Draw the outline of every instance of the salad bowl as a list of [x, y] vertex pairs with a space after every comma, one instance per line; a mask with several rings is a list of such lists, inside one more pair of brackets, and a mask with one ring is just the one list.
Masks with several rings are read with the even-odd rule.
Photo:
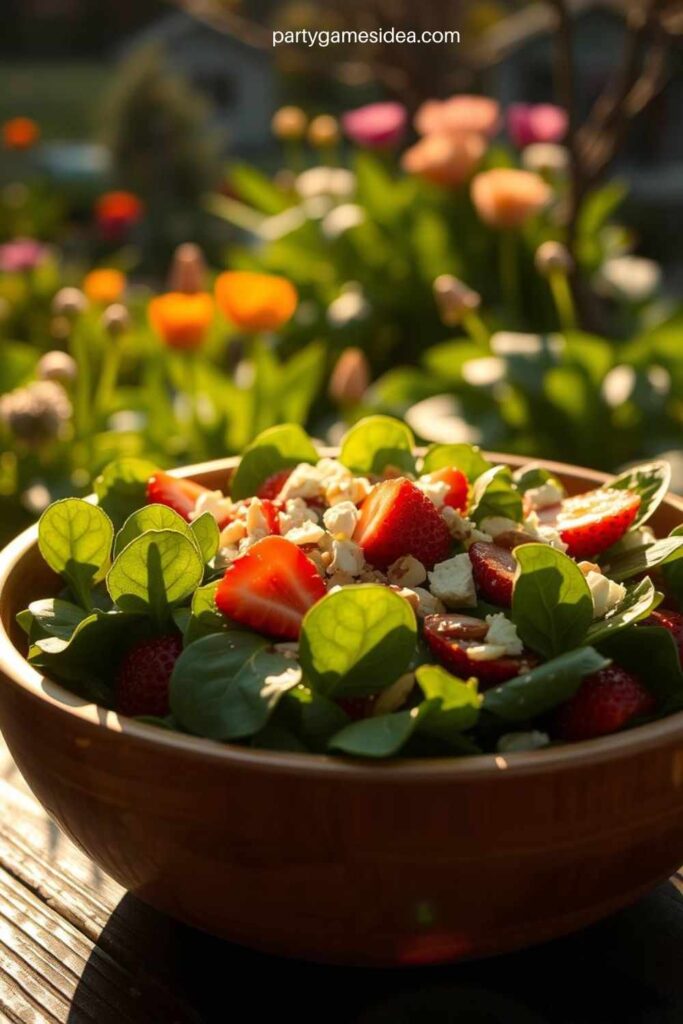
[[[315, 754], [253, 749], [168, 731], [86, 702], [30, 665], [16, 616], [31, 601], [59, 591], [59, 581], [40, 557], [35, 526], [18, 537], [0, 556], [0, 726], [11, 753], [32, 790], [59, 826], [97, 865], [140, 898], [180, 920], [231, 941], [279, 955], [358, 965], [402, 965], [443, 962], [495, 954], [571, 932], [629, 903], [674, 871], [683, 859], [683, 712], [608, 737], [532, 751], [453, 758], [400, 759], [379, 763]], [[572, 495], [599, 486], [606, 478], [598, 473], [554, 463], [543, 463]], [[238, 460], [228, 459], [178, 470], [175, 475], [218, 489]], [[651, 526], [662, 537], [683, 522], [683, 502], [669, 494], [652, 517]], [[522, 459], [494, 454], [491, 459], [516, 468]]]

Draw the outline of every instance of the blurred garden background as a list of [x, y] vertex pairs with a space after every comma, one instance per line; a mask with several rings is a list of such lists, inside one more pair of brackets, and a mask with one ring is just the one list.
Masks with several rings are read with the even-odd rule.
[[[683, 4], [669, 0], [369, 0], [149, 0], [4, 0], [0, 71], [0, 541], [5, 541], [60, 496], [86, 493], [108, 462], [125, 457], [167, 467], [238, 452], [258, 431], [283, 420], [304, 423], [313, 434], [334, 444], [348, 423], [373, 410], [403, 416], [424, 441], [472, 441], [486, 447], [612, 469], [638, 458], [665, 453], [683, 490], [683, 251], [679, 242], [683, 207]], [[457, 30], [459, 44], [273, 45], [273, 31], [368, 31], [391, 28], [418, 32]]]

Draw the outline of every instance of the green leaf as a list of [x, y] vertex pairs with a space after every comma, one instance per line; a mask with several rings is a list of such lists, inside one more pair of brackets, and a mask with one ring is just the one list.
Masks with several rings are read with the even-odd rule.
[[194, 542], [196, 541], [189, 524], [179, 514], [169, 507], [161, 504], [149, 504], [144, 506], [129, 516], [125, 523], [116, 536], [114, 544], [114, 557], [118, 557], [125, 547], [138, 537], [147, 532], [153, 530], [157, 531], [166, 530], [176, 531]]
[[566, 555], [546, 544], [529, 542], [514, 549], [518, 567], [512, 601], [512, 618], [524, 643], [547, 658], [551, 658], [582, 644], [593, 619], [593, 602], [586, 579], [576, 563]]
[[284, 712], [287, 722], [295, 733], [303, 742], [307, 748], [315, 752], [325, 752], [330, 738], [349, 723], [349, 717], [338, 704], [303, 685], [299, 685], [290, 690], [285, 696], [278, 709], [278, 713]]
[[477, 683], [475, 679], [464, 681], [454, 676], [439, 665], [423, 665], [416, 670], [417, 682], [428, 700], [436, 699], [440, 700], [440, 706], [429, 714], [425, 720], [424, 727], [430, 734], [437, 734], [442, 737], [468, 729], [475, 725], [479, 715], [479, 711], [483, 698], [477, 693]]
[[267, 640], [254, 634], [235, 630], [202, 638], [185, 649], [175, 665], [170, 684], [170, 704], [172, 713], [185, 730], [196, 735], [223, 741], [242, 739], [252, 736], [262, 729], [282, 696], [301, 682], [301, 670], [293, 660], [267, 650]]
[[329, 741], [328, 749], [359, 757], [376, 758], [386, 758], [397, 754], [416, 730], [421, 719], [432, 707], [431, 702], [426, 702], [418, 707], [404, 711], [362, 719], [346, 726]]
[[665, 628], [658, 626], [635, 625], [600, 643], [600, 651], [620, 665], [639, 676], [648, 689], [657, 699], [661, 713], [666, 714], [683, 709], [683, 676], [677, 646], [671, 633]]
[[92, 607], [91, 589], [96, 578], [108, 566], [113, 540], [113, 525], [103, 510], [81, 499], [69, 498], [53, 503], [41, 516], [38, 529], [38, 541], [40, 552], [50, 568], [64, 577], [74, 595], [85, 608]]
[[109, 464], [94, 481], [94, 488], [100, 506], [109, 516], [115, 527], [119, 528], [134, 511], [145, 504], [148, 479], [159, 469], [153, 462], [137, 458], [129, 457], [119, 459]]
[[602, 570], [613, 579], [617, 581], [622, 581], [647, 572], [660, 565], [676, 561], [683, 556], [683, 537], [673, 536], [657, 540], [652, 543], [621, 552], [610, 558]]
[[663, 499], [669, 489], [671, 478], [671, 468], [668, 462], [661, 460], [635, 467], [618, 476], [607, 485], [611, 488], [629, 490], [639, 494], [641, 498], [641, 503], [637, 516], [632, 525], [632, 529], [642, 524], [652, 515]]
[[220, 532], [214, 516], [209, 512], [204, 512], [191, 523], [190, 529], [205, 564], [207, 564], [213, 560], [218, 552], [220, 541]]
[[564, 489], [558, 480], [547, 470], [539, 466], [531, 465], [522, 467], [513, 473], [513, 478], [518, 490], [523, 494], [532, 489], [538, 488], [547, 482], [551, 482], [563, 491]]
[[491, 464], [481, 453], [479, 448], [469, 444], [462, 443], [458, 444], [432, 444], [425, 454], [421, 471], [425, 475], [446, 467], [455, 467], [465, 474], [470, 482], [474, 482], [478, 478], [492, 468]]
[[494, 466], [478, 477], [473, 486], [472, 505], [470, 516], [475, 522], [479, 523], [488, 516], [498, 516], [521, 522], [523, 517], [522, 499], [514, 484], [510, 469], [505, 466]]
[[399, 420], [386, 416], [377, 415], [364, 418], [357, 422], [342, 439], [339, 461], [357, 475], [380, 474], [389, 466], [394, 466], [402, 471], [413, 473], [415, 469], [415, 460], [413, 455], [414, 437], [410, 428]]
[[202, 582], [204, 567], [194, 541], [173, 530], [151, 530], [134, 539], [116, 558], [107, 576], [107, 585], [111, 598], [122, 611], [150, 613], [159, 624], [167, 620], [170, 608], [186, 599]]
[[122, 655], [128, 646], [150, 635], [150, 624], [148, 619], [123, 613], [95, 611], [78, 624], [70, 638], [54, 636], [39, 641], [30, 649], [29, 660], [32, 665], [45, 671], [50, 677], [62, 682], [82, 698], [110, 708], [113, 702], [113, 683], [116, 670]]
[[603, 619], [592, 624], [588, 631], [586, 639], [591, 645], [595, 645], [634, 622], [646, 617], [656, 607], [658, 596], [652, 580], [647, 577], [629, 588], [622, 602]]
[[76, 628], [87, 617], [87, 613], [80, 607], [62, 599], [56, 598], [54, 599], [45, 599], [33, 602], [29, 606], [28, 611], [32, 618], [47, 635], [57, 637], [67, 641], [71, 639]]
[[300, 644], [300, 657], [307, 685], [326, 696], [352, 696], [376, 693], [387, 687], [407, 670], [415, 648], [417, 632], [414, 613], [406, 600], [382, 585], [363, 584], [344, 588], [323, 598], [309, 610], [303, 620]]
[[508, 721], [516, 722], [529, 720], [543, 714], [567, 700], [576, 692], [583, 677], [599, 670], [609, 664], [609, 660], [597, 652], [594, 648], [586, 646], [569, 651], [485, 693], [483, 705], [484, 710]]
[[254, 495], [260, 486], [268, 477], [285, 468], [293, 467], [300, 463], [316, 463], [319, 457], [315, 448], [305, 431], [297, 424], [285, 424], [262, 431], [246, 449], [231, 483], [231, 497], [235, 500], [240, 500]]
[[192, 597], [191, 609], [179, 609], [190, 614], [184, 629], [184, 645], [186, 646], [205, 636], [231, 629], [240, 628], [235, 623], [218, 611], [215, 601], [216, 593], [220, 581], [216, 580], [196, 589]]

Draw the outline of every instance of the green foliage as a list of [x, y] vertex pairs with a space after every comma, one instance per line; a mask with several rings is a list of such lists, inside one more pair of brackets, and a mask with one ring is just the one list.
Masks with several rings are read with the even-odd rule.
[[550, 659], [580, 645], [584, 642], [593, 617], [593, 604], [589, 588], [581, 570], [571, 558], [546, 544], [530, 543], [516, 548], [515, 555], [519, 566], [513, 591], [512, 616], [522, 640], [532, 649]]

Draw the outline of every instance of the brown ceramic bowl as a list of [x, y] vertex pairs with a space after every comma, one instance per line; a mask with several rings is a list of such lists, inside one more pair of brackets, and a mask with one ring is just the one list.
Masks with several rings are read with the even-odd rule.
[[[166, 732], [87, 705], [28, 666], [14, 615], [32, 600], [55, 591], [56, 581], [39, 558], [34, 527], [15, 540], [0, 556], [0, 726], [16, 762], [39, 800], [60, 826], [103, 870], [144, 900], [186, 922], [236, 942], [278, 954], [344, 963], [385, 965], [445, 961], [506, 951], [571, 931], [629, 903], [677, 868], [683, 859], [683, 713], [613, 737], [529, 753], [374, 764], [321, 756], [256, 751]], [[683, 502], [671, 496], [657, 512], [652, 525], [662, 535], [683, 521]], [[599, 474], [565, 466], [552, 466], [572, 493], [602, 481]], [[222, 485], [231, 459], [181, 471], [214, 488]]]

